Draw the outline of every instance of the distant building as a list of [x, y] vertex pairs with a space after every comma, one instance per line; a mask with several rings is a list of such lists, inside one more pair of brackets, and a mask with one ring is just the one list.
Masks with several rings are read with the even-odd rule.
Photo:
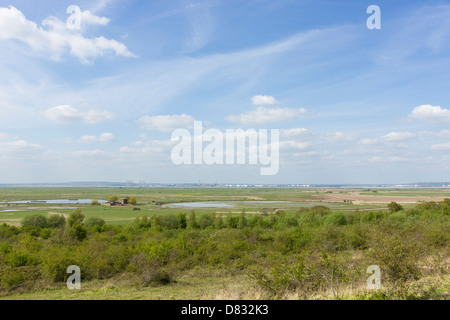
[[128, 199], [126, 198], [124, 198], [120, 200], [120, 204], [123, 205], [127, 205], [128, 203]]

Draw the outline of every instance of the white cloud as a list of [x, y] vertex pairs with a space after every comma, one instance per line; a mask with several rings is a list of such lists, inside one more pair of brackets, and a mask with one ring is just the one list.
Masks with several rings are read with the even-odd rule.
[[353, 141], [357, 139], [358, 137], [358, 135], [357, 134], [349, 133], [337, 132], [333, 132], [335, 133], [328, 133], [325, 135], [325, 139], [332, 142], [349, 141]]
[[81, 12], [81, 22], [82, 26], [85, 25], [107, 25], [110, 21], [110, 19], [106, 17], [100, 17], [95, 15], [88, 10], [86, 10]]
[[47, 119], [61, 123], [71, 123], [82, 122], [90, 124], [95, 124], [106, 120], [110, 120], [114, 118], [114, 114], [108, 111], [104, 110], [97, 110], [93, 109], [86, 112], [81, 112], [69, 105], [62, 105], [51, 108], [44, 111], [43, 114]]
[[227, 117], [227, 120], [231, 122], [237, 122], [246, 125], [258, 125], [277, 122], [281, 122], [291, 120], [301, 114], [305, 114], [306, 110], [303, 108], [296, 109], [286, 108], [272, 108], [258, 107], [257, 109], [240, 115], [232, 115]]
[[115, 136], [111, 133], [103, 133], [98, 136], [99, 137], [92, 135], [86, 135], [81, 137], [79, 141], [80, 142], [85, 143], [104, 142], [110, 142], [115, 140]]
[[274, 105], [278, 103], [278, 102], [274, 97], [265, 95], [256, 95], [251, 98], [253, 106], [254, 105], [260, 106], [269, 105]]
[[305, 128], [293, 128], [289, 129], [284, 129], [280, 131], [281, 135], [281, 136], [293, 139], [298, 138], [302, 138], [307, 137], [312, 135], [311, 131]]
[[[111, 53], [122, 56], [129, 57], [135, 57], [124, 44], [112, 39], [107, 39], [102, 36], [94, 38], [86, 38], [82, 35], [81, 30], [72, 30], [68, 28], [64, 22], [54, 17], [49, 17], [42, 21], [42, 26], [47, 27], [47, 29], [38, 26], [35, 22], [27, 20], [21, 11], [10, 5], [9, 8], [0, 8], [0, 40], [17, 40], [26, 44], [34, 51], [49, 55], [53, 59], [58, 60], [68, 49], [70, 54], [80, 59], [81, 63], [88, 63], [93, 59]], [[98, 17], [87, 11], [82, 11], [82, 18], [85, 24], [97, 24], [104, 25], [108, 23], [109, 19], [102, 17]]]
[[3, 151], [5, 149], [15, 149], [34, 148], [40, 148], [40, 145], [30, 144], [24, 140], [16, 140], [18, 141], [8, 142], [4, 142], [0, 143], [0, 147], [2, 150]]
[[445, 143], [443, 144], [439, 144], [431, 146], [431, 150], [443, 151], [450, 150], [450, 143]]
[[450, 122], [450, 109], [441, 108], [440, 106], [424, 105], [416, 107], [408, 117], [411, 119], [419, 120], [429, 122], [435, 123], [442, 122]]
[[10, 138], [10, 136], [8, 134], [0, 132], [0, 140], [5, 140]]
[[387, 157], [373, 157], [370, 159], [368, 160], [371, 162], [378, 163], [382, 163], [399, 162], [406, 162], [411, 161], [411, 158], [402, 157], [398, 156], [389, 156]]
[[408, 140], [416, 137], [417, 136], [415, 133], [409, 132], [392, 132], [382, 137], [384, 140], [389, 141], [397, 141]]
[[303, 150], [311, 146], [312, 145], [308, 142], [301, 142], [289, 140], [290, 141], [281, 141], [279, 145], [280, 149], [284, 151], [288, 151]]
[[146, 116], [139, 118], [136, 122], [146, 129], [151, 130], [163, 132], [172, 132], [173, 130], [181, 128], [186, 129], [191, 129], [195, 120], [193, 117], [186, 114], [179, 115], [166, 115]]
[[418, 136], [425, 137], [444, 138], [450, 138], [450, 130], [446, 129], [444, 129], [439, 132], [435, 132], [423, 131], [419, 132]]
[[83, 158], [86, 157], [95, 157], [110, 158], [112, 157], [111, 153], [103, 150], [95, 149], [97, 150], [80, 150], [69, 153], [74, 156]]
[[9, 159], [13, 158], [22, 159], [25, 157], [31, 157], [42, 150], [42, 146], [35, 144], [31, 144], [24, 140], [18, 140], [16, 141], [0, 142], [0, 148], [1, 152], [0, 155], [0, 159]]

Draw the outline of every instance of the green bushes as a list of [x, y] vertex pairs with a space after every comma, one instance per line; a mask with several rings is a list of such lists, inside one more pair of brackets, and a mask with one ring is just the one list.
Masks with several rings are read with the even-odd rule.
[[105, 221], [103, 219], [95, 217], [91, 217], [87, 219], [85, 223], [86, 227], [90, 228], [94, 227], [98, 227], [101, 228], [104, 224], [105, 226]]
[[45, 216], [39, 215], [31, 215], [26, 217], [21, 221], [21, 225], [23, 228], [28, 227], [46, 228], [47, 226], [47, 219]]
[[33, 264], [33, 258], [28, 254], [17, 250], [13, 250], [7, 255], [6, 264], [12, 267], [19, 267]]
[[59, 228], [64, 226], [66, 222], [64, 216], [60, 215], [52, 215], [48, 217], [40, 215], [29, 215], [31, 216], [26, 216], [21, 222], [21, 226], [24, 228], [28, 227], [45, 228]]
[[374, 263], [379, 265], [382, 272], [386, 295], [392, 298], [405, 298], [408, 291], [408, 287], [413, 280], [419, 280], [421, 273], [418, 263], [419, 259], [423, 256], [424, 252], [417, 242], [412, 241], [401, 235], [395, 235], [377, 234], [372, 240], [370, 255]]
[[[411, 296], [411, 284], [424, 277], [422, 263], [426, 253], [431, 254], [437, 252], [441, 255], [439, 268], [431, 265], [431, 269], [449, 273], [445, 254], [450, 238], [448, 231], [450, 220], [442, 203], [436, 205], [421, 205], [421, 209], [409, 209], [392, 213], [385, 211], [332, 212], [321, 206], [309, 209], [302, 209], [295, 213], [278, 211], [262, 215], [242, 213], [234, 215], [183, 213], [173, 215], [155, 214], [138, 218], [127, 227], [117, 227], [105, 224], [102, 219], [94, 218], [85, 219], [81, 211], [73, 211], [66, 222], [63, 216], [42, 217], [46, 220], [45, 226], [42, 218], [34, 217], [27, 219], [20, 228], [0, 224], [0, 290], [39, 280], [44, 280], [62, 283], [70, 276], [66, 273], [68, 265], [80, 266], [83, 280], [107, 279], [124, 274], [137, 281], [140, 286], [170, 285], [174, 280], [174, 275], [182, 274], [190, 269], [203, 270], [214, 270], [219, 273], [249, 274], [255, 283], [269, 296], [279, 298], [288, 297], [309, 298], [319, 294], [337, 298], [350, 286], [363, 287], [367, 278], [365, 271], [370, 264], [379, 265], [382, 272], [383, 290], [375, 297], [397, 299], [405, 299]], [[34, 270], [31, 277], [24, 270]]]
[[66, 222], [66, 220], [63, 215], [51, 215], [51, 216], [47, 218], [47, 227], [50, 228], [60, 228], [65, 226]]
[[324, 225], [330, 225], [339, 226], [346, 225], [347, 223], [347, 221], [345, 215], [341, 212], [336, 212], [328, 215], [327, 216], [324, 221]]

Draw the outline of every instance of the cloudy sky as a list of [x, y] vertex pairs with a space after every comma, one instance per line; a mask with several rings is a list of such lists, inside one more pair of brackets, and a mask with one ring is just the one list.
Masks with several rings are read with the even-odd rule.
[[[20, 183], [94, 181], [144, 181], [148, 183], [212, 183], [401, 183], [450, 180], [450, 1], [402, 1], [248, 0], [108, 0], [86, 1], [76, 0], [0, 1], [0, 183]], [[202, 121], [205, 129], [280, 129], [280, 167], [277, 176], [260, 176], [260, 165], [176, 165], [171, 161], [172, 131], [181, 128], [191, 131], [194, 121]], [[376, 4], [381, 8], [381, 29], [369, 30], [366, 25], [368, 6]], [[72, 4], [80, 8], [80, 28], [74, 28], [76, 22], [68, 9]]]

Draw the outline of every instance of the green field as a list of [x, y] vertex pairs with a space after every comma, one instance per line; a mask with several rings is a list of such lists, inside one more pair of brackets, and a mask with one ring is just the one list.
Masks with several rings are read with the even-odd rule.
[[[255, 213], [262, 213], [264, 208], [270, 211], [281, 209], [291, 213], [296, 211], [299, 207], [312, 206], [321, 203], [320, 197], [328, 190], [307, 189], [269, 188], [260, 189], [246, 188], [237, 189], [213, 188], [200, 189], [194, 188], [173, 189], [168, 188], [70, 188], [43, 188], [0, 188], [0, 202], [11, 202], [25, 200], [46, 200], [67, 199], [71, 200], [82, 199], [105, 200], [111, 195], [116, 195], [121, 198], [135, 196], [138, 202], [139, 212], [131, 207], [113, 207], [82, 205], [52, 205], [39, 203], [25, 204], [11, 204], [7, 207], [0, 207], [0, 222], [16, 225], [26, 216], [38, 213], [57, 212], [63, 214], [68, 214], [73, 211], [74, 207], [82, 209], [86, 217], [98, 217], [113, 225], [127, 225], [137, 217], [154, 214], [174, 214], [180, 211], [190, 212], [191, 208], [166, 208], [153, 204], [158, 201], [166, 204], [188, 202], [202, 202], [206, 201], [232, 203], [234, 208], [195, 208], [195, 212], [202, 213], [218, 212], [222, 214], [227, 213], [238, 213], [243, 210]], [[367, 204], [363, 205], [354, 205], [346, 203], [326, 202], [322, 204], [335, 210], [378, 209], [386, 208], [384, 206]], [[289, 201], [289, 203], [266, 203], [262, 201]], [[412, 190], [409, 194], [414, 195], [416, 191]], [[249, 201], [241, 204], [237, 201]], [[333, 191], [345, 193], [346, 191]]]

